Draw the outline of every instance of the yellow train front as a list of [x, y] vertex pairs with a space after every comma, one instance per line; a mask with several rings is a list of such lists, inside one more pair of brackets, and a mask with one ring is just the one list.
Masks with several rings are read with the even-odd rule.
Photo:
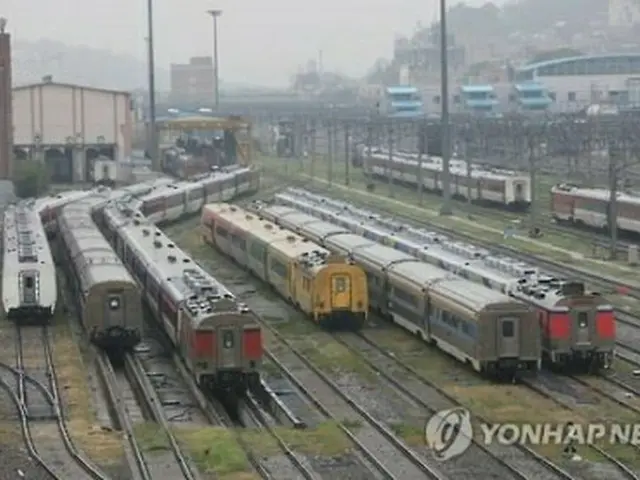
[[340, 257], [332, 256], [330, 252], [322, 247], [236, 206], [225, 204], [209, 204], [204, 207], [202, 215], [203, 238], [270, 285], [282, 296], [313, 318], [318, 324], [329, 329], [359, 330], [366, 322], [368, 307], [367, 278], [362, 269]]

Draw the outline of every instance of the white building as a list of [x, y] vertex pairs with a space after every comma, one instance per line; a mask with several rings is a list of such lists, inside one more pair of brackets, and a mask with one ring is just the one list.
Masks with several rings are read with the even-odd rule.
[[638, 83], [640, 79], [640, 54], [600, 54], [556, 59], [522, 66], [515, 73], [515, 83], [521, 83], [535, 81], [539, 82], [545, 86], [554, 101], [552, 109], [567, 111], [580, 109], [594, 103], [607, 102], [625, 105], [631, 103], [636, 103], [638, 96]]
[[53, 82], [50, 77], [46, 77], [42, 83], [22, 86], [13, 89], [13, 108], [14, 148], [16, 159], [35, 158], [45, 161], [52, 171], [53, 180], [61, 182], [83, 182], [91, 179], [94, 159], [101, 155], [120, 161], [131, 154], [131, 145], [133, 126], [132, 104], [130, 93]]

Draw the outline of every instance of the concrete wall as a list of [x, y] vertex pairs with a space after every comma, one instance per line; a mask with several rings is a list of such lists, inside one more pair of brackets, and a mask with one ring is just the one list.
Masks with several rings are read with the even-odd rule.
[[132, 117], [129, 94], [53, 83], [42, 84], [14, 89], [13, 95], [14, 111], [13, 117], [14, 131], [14, 145], [19, 146], [33, 146], [36, 142], [35, 137], [40, 136], [40, 141], [43, 146], [63, 146], [73, 143], [87, 146], [105, 144], [112, 144], [116, 146], [116, 159], [119, 160], [131, 154], [132, 128]]

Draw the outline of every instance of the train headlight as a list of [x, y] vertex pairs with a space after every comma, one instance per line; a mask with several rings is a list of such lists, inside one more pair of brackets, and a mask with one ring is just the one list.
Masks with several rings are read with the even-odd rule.
[[112, 310], [117, 310], [120, 306], [120, 299], [116, 297], [113, 297], [109, 299], [109, 308]]

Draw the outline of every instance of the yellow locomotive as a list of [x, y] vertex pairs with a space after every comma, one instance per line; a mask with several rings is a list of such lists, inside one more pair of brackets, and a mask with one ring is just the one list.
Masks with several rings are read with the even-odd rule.
[[205, 241], [215, 246], [223, 253], [270, 285], [281, 295], [313, 318], [318, 324], [329, 329], [339, 329], [356, 330], [361, 328], [366, 321], [369, 304], [366, 274], [362, 269], [341, 257], [333, 255], [326, 249], [239, 207], [221, 203], [205, 205], [202, 213], [201, 224]]

